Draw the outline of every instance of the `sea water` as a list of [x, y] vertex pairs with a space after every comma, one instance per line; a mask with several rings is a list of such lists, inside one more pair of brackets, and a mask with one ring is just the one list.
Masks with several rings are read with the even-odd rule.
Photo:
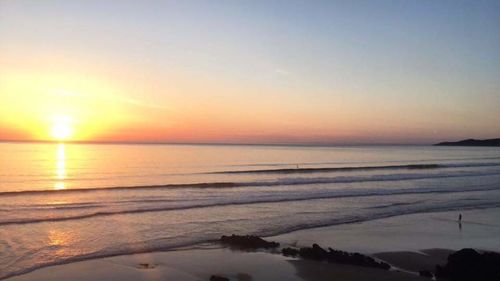
[[139, 145], [28, 143], [0, 143], [0, 279], [50, 265], [105, 256], [169, 249], [216, 240], [220, 235], [234, 233], [267, 236], [301, 229], [369, 220], [406, 214], [500, 207], [500, 148], [409, 146], [365, 146], [343, 147], [214, 145]]

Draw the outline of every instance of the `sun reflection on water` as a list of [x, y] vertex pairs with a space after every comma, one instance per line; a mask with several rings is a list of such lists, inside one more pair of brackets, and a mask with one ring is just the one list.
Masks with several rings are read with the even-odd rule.
[[57, 147], [56, 160], [56, 170], [55, 172], [57, 181], [54, 185], [54, 189], [57, 190], [65, 189], [65, 185], [64, 181], [66, 178], [66, 161], [65, 146], [63, 143], [59, 143]]
[[51, 248], [52, 252], [51, 254], [56, 257], [61, 258], [65, 258], [71, 256], [75, 254], [77, 250], [73, 249], [72, 248], [77, 241], [78, 238], [73, 231], [69, 231], [60, 229], [50, 229], [47, 233], [47, 239], [48, 237], [47, 245]]
[[50, 229], [48, 235], [49, 243], [47, 243], [51, 246], [63, 246], [67, 245], [69, 241], [69, 237], [66, 233], [55, 229]]

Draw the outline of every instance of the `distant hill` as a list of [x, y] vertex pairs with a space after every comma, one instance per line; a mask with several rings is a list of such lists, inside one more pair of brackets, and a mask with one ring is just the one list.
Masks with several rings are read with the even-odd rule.
[[500, 146], [500, 138], [495, 138], [497, 139], [486, 139], [484, 140], [468, 139], [455, 142], [442, 142], [434, 145], [439, 146]]

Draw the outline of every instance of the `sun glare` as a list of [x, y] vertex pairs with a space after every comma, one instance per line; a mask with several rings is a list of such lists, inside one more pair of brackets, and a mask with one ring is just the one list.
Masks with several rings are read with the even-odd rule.
[[73, 133], [72, 123], [70, 118], [66, 116], [58, 116], [54, 118], [53, 123], [51, 130], [51, 136], [55, 139], [60, 141], [69, 139], [72, 137]]

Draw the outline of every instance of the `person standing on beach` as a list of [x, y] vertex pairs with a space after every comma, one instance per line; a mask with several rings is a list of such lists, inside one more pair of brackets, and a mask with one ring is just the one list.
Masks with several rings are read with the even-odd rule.
[[462, 231], [462, 215], [463, 214], [459, 213], [458, 221], [459, 231]]

